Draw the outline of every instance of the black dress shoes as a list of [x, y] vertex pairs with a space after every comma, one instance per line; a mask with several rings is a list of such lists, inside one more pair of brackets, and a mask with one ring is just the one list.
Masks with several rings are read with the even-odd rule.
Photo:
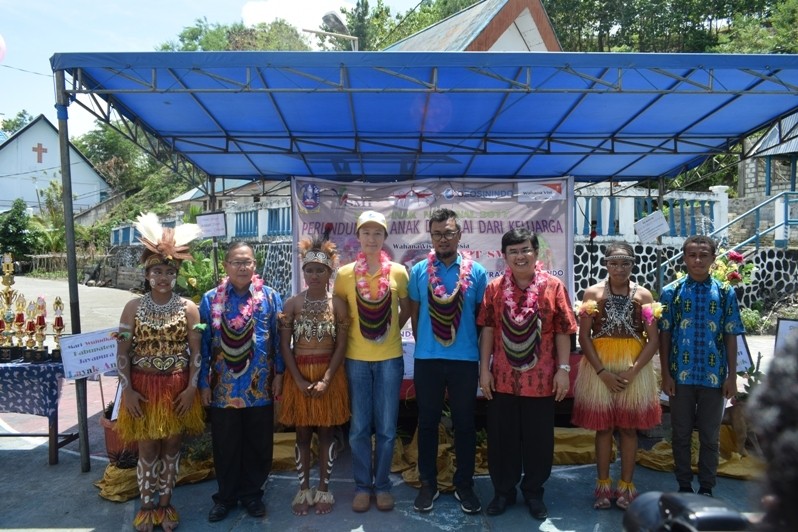
[[245, 504], [246, 510], [250, 516], [258, 518], [265, 516], [266, 512], [265, 504], [263, 503], [261, 499], [253, 499]]
[[502, 515], [505, 511], [507, 506], [512, 506], [515, 502], [515, 498], [508, 497], [501, 495], [495, 495], [488, 505], [486, 510], [487, 515], [494, 516]]
[[229, 514], [230, 508], [224, 504], [220, 503], [215, 503], [209, 513], [208, 518], [209, 522], [217, 522], [222, 520]]
[[538, 520], [545, 520], [548, 516], [547, 508], [541, 499], [530, 498], [526, 500], [526, 504], [532, 517]]

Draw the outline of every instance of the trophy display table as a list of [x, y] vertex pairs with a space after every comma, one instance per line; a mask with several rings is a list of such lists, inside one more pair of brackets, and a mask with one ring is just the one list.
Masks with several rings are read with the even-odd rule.
[[78, 438], [78, 433], [58, 434], [58, 406], [64, 374], [63, 366], [60, 362], [38, 363], [13, 362], [0, 365], [0, 412], [29, 414], [48, 417], [48, 433], [22, 433], [0, 434], [0, 437], [48, 437], [49, 449], [49, 465], [58, 464], [58, 449]]

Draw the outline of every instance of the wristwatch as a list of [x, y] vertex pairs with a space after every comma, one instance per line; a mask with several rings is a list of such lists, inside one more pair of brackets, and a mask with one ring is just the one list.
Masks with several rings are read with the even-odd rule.
[[568, 373], [570, 373], [571, 367], [569, 364], [560, 364], [559, 366], [558, 364], [558, 369], [561, 369], [567, 372]]

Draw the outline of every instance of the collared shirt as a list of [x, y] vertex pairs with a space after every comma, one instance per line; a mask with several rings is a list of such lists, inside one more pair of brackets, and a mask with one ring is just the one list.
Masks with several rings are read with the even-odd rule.
[[659, 324], [659, 329], [671, 333], [671, 350], [668, 356], [670, 374], [677, 384], [721, 388], [728, 374], [727, 355], [724, 340], [724, 334], [738, 335], [744, 333], [744, 327], [741, 320], [735, 291], [731, 287], [723, 288], [722, 284], [710, 276], [704, 282], [698, 282], [687, 276], [663, 290], [660, 300], [663, 306], [663, 312]]
[[[553, 380], [557, 365], [558, 358], [555, 339], [558, 334], [574, 334], [578, 328], [566, 289], [560, 280], [550, 274], [542, 292], [538, 294], [538, 310], [541, 323], [541, 335], [538, 347], [538, 362], [533, 368], [522, 372], [517, 371], [511, 367], [506, 355], [502, 338], [502, 316], [505, 304], [503, 288], [504, 276], [494, 279], [487, 287], [477, 322], [480, 326], [493, 327], [493, 354], [491, 370], [494, 378], [494, 385], [497, 392], [526, 397], [548, 397], [553, 395]], [[523, 294], [522, 290], [513, 282], [513, 297], [516, 302], [520, 301]]]
[[[211, 289], [203, 296], [199, 309], [201, 321], [206, 327], [202, 334], [201, 353], [201, 365], [198, 384], [199, 389], [210, 388], [212, 392], [211, 407], [238, 408], [263, 406], [271, 404], [273, 399], [272, 381], [275, 373], [284, 373], [284, 364], [280, 351], [277, 314], [282, 311], [282, 301], [280, 295], [271, 288], [263, 285], [263, 298], [253, 316], [254, 326], [252, 345], [254, 349], [247, 369], [238, 375], [229, 368], [221, 354], [221, 331], [213, 328], [211, 313], [212, 302], [216, 293], [216, 289]], [[250, 297], [250, 292], [239, 296], [229, 282], [226, 289], [227, 299], [224, 316], [228, 321], [240, 315], [239, 308], [245, 305]]]
[[[479, 361], [478, 333], [476, 323], [476, 316], [487, 285], [487, 272], [483, 266], [474, 261], [469, 276], [470, 285], [464, 294], [460, 324], [456, 332], [454, 344], [446, 347], [434, 338], [430, 315], [428, 291], [429, 289], [428, 258], [414, 265], [410, 271], [409, 298], [419, 304], [419, 315], [416, 333], [414, 359], [439, 359], [469, 361]], [[436, 272], [447, 292], [451, 293], [459, 279], [462, 257], [458, 252], [457, 258], [448, 267], [436, 257], [434, 264]]]

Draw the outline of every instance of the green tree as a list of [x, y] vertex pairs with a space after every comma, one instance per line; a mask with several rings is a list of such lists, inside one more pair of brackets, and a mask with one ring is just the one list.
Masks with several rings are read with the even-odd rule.
[[249, 28], [240, 22], [228, 25], [208, 22], [206, 18], [196, 20], [194, 26], [185, 27], [178, 36], [177, 41], [171, 41], [163, 43], [158, 47], [161, 51], [224, 51], [247, 50], [291, 50], [298, 51], [310, 49], [306, 39], [297, 29], [280, 18], [270, 23], [261, 23]]
[[0, 131], [4, 131], [10, 134], [12, 134], [20, 130], [33, 120], [33, 117], [25, 110], [21, 110], [13, 117], [15, 118], [0, 120]]
[[10, 210], [0, 217], [0, 250], [4, 253], [11, 253], [16, 259], [20, 259], [27, 255], [31, 254], [34, 249], [34, 245], [33, 236], [28, 227], [29, 221], [29, 216], [27, 210], [27, 206], [24, 200], [17, 198], [13, 203]]
[[118, 192], [136, 191], [140, 189], [140, 183], [145, 176], [160, 166], [139, 147], [115, 129], [104, 123], [96, 121], [96, 128], [81, 136], [73, 139], [73, 143], [91, 162], [106, 179], [111, 187]]

